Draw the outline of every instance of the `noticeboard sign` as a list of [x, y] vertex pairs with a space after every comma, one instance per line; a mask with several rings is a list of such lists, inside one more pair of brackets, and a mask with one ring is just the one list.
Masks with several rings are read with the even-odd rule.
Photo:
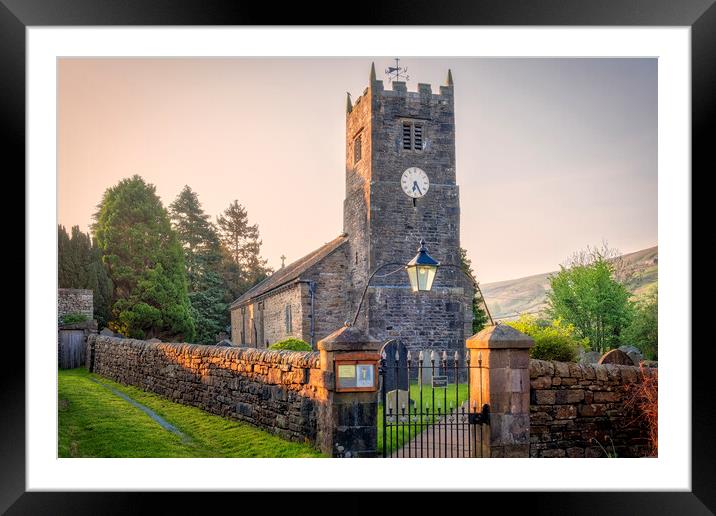
[[373, 361], [360, 361], [352, 360], [344, 361], [336, 360], [335, 364], [336, 392], [343, 392], [376, 391], [378, 385], [376, 371], [376, 363]]

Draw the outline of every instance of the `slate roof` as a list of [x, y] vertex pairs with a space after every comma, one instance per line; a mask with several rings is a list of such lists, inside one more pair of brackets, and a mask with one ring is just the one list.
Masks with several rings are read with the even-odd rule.
[[348, 241], [347, 235], [344, 233], [314, 251], [294, 262], [280, 269], [244, 293], [231, 304], [230, 308], [234, 308], [250, 300], [293, 281], [300, 278], [301, 274], [314, 265], [318, 263], [340, 247]]

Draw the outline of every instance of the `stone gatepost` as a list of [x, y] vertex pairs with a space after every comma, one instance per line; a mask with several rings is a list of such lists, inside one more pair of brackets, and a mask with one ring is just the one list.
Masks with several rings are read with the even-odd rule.
[[318, 440], [321, 451], [332, 457], [373, 457], [377, 455], [377, 427], [379, 351], [381, 343], [356, 327], [344, 326], [317, 343], [326, 398], [319, 408]]
[[489, 404], [490, 416], [489, 425], [483, 425], [481, 451], [477, 450], [476, 456], [489, 457], [529, 457], [530, 409], [529, 349], [533, 346], [534, 342], [532, 338], [507, 325], [499, 324], [487, 327], [467, 340], [466, 345], [470, 353], [471, 378], [470, 405], [480, 408], [485, 404]]

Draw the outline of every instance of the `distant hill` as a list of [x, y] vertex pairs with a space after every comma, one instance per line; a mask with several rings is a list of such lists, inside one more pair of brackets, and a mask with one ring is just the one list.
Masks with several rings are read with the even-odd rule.
[[[546, 307], [546, 294], [549, 288], [548, 276], [556, 271], [515, 279], [480, 285], [482, 291], [493, 317], [497, 319], [512, 319], [523, 313], [537, 313]], [[620, 256], [627, 288], [636, 296], [641, 295], [658, 281], [658, 246], [645, 249]]]

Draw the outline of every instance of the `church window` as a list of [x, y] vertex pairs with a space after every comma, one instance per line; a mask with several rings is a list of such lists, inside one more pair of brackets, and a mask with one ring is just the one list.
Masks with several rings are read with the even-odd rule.
[[416, 150], [420, 151], [423, 150], [423, 124], [411, 122], [404, 122], [402, 128], [402, 148], [405, 150]]
[[407, 150], [411, 150], [412, 146], [411, 129], [412, 124], [408, 123], [403, 123], [403, 149]]
[[356, 163], [361, 160], [362, 154], [362, 146], [361, 135], [359, 135], [355, 138], [354, 143], [354, 163]]
[[285, 310], [285, 328], [287, 333], [291, 333], [292, 331], [292, 314], [291, 305], [286, 305]]

